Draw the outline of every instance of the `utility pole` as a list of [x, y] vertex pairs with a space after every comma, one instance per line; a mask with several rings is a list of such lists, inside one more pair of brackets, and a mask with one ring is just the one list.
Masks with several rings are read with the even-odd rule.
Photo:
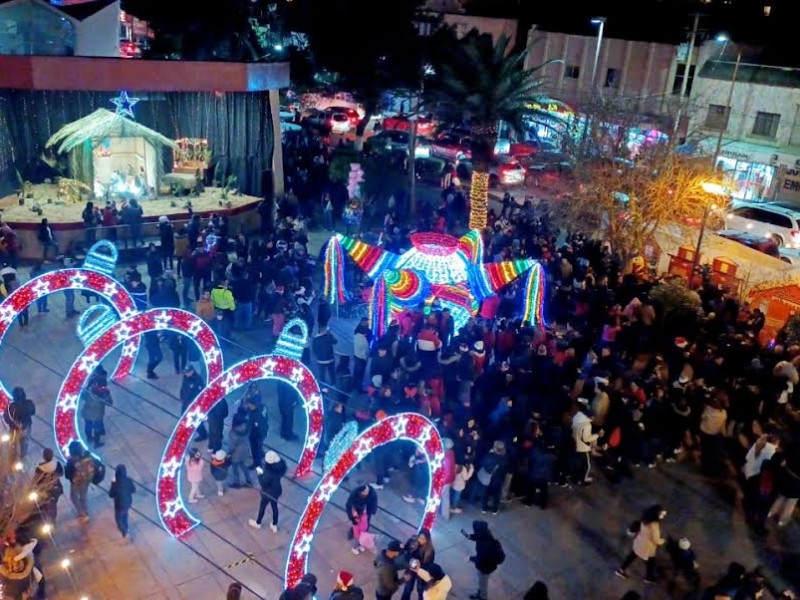
[[685, 62], [684, 63], [684, 70], [680, 93], [678, 106], [673, 131], [673, 144], [677, 136], [685, 103], [685, 99], [693, 57], [699, 26], [700, 17], [703, 16], [700, 12], [694, 14], [693, 26]]

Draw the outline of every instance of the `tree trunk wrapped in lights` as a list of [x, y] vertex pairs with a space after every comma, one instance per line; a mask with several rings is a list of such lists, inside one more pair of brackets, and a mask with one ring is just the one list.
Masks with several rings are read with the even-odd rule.
[[473, 171], [471, 178], [470, 199], [469, 228], [481, 230], [487, 226], [488, 204], [488, 192], [490, 176], [488, 172], [476, 170]]

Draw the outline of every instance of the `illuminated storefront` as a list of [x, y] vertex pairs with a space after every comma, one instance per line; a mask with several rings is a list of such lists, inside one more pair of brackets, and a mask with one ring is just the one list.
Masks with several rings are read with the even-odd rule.
[[757, 200], [768, 196], [776, 170], [775, 166], [726, 156], [720, 156], [717, 161], [717, 169], [722, 172], [732, 192], [733, 198], [739, 200]]

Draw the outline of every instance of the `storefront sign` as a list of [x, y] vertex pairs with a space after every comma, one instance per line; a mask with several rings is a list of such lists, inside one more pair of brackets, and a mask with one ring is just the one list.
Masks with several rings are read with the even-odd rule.
[[800, 169], [792, 168], [786, 168], [781, 175], [778, 191], [778, 200], [787, 201], [800, 204]]
[[720, 154], [725, 157], [738, 160], [753, 161], [753, 154], [745, 152], [739, 152], [731, 150], [725, 150], [723, 149]]

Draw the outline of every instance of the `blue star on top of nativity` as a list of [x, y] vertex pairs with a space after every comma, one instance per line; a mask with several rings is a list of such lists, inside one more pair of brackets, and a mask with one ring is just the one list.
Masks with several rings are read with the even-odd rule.
[[139, 102], [140, 98], [130, 97], [126, 91], [121, 91], [119, 97], [112, 99], [111, 102], [116, 106], [116, 114], [128, 117], [134, 119], [133, 106]]

